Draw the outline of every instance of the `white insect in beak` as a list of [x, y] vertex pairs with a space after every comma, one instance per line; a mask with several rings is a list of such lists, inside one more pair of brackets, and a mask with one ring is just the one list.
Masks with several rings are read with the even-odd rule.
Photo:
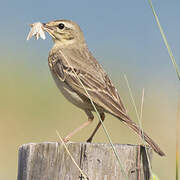
[[33, 36], [35, 36], [38, 41], [39, 37], [41, 37], [44, 41], [46, 37], [45, 38], [45, 33], [43, 29], [43, 24], [41, 22], [37, 22], [35, 23], [34, 23], [30, 25], [31, 27], [31, 29], [27, 37], [27, 41], [28, 40]]

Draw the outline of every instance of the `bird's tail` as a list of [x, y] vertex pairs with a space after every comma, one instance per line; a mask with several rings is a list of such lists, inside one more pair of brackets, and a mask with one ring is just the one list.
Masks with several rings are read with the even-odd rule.
[[[130, 119], [127, 117], [127, 120], [123, 120], [123, 121], [126, 125], [132, 129], [139, 135], [151, 146], [153, 150], [161, 156], [165, 156], [165, 154], [155, 142], [143, 131]], [[119, 117], [118, 117], [121, 121], [123, 119]]]

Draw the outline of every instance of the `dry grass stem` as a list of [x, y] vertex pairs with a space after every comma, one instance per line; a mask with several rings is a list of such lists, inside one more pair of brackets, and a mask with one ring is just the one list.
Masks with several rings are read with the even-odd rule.
[[86, 180], [88, 180], [87, 174], [86, 176], [84, 172], [83, 174], [83, 172], [74, 159], [68, 149], [66, 145], [60, 135], [58, 131], [56, 129], [57, 136], [58, 136], [66, 151], [72, 160], [75, 165], [78, 169], [84, 178]]
[[[139, 144], [138, 151], [138, 180], [140, 180], [141, 170], [141, 154], [140, 149], [141, 151], [141, 147]], [[142, 94], [141, 102], [140, 115], [140, 122], [142, 122], [143, 107], [144, 103], [144, 89], [143, 87]]]
[[[143, 88], [142, 95], [141, 105], [140, 116], [137, 110], [137, 107], [133, 96], [132, 91], [130, 87], [129, 82], [126, 75], [124, 75], [125, 81], [126, 81], [129, 92], [131, 99], [133, 105], [136, 113], [137, 118], [140, 128], [142, 132], [142, 134], [143, 136], [143, 130], [141, 121], [142, 119], [143, 106], [144, 102], [144, 90]], [[144, 135], [143, 137], [142, 135], [143, 144], [144, 144], [147, 157], [148, 162], [151, 175], [151, 177], [153, 173], [152, 172], [151, 164], [150, 161], [147, 151], [147, 147], [146, 143], [144, 139]]]
[[[102, 125], [104, 131], [107, 137], [109, 142], [116, 157], [120, 166], [121, 170], [124, 175], [125, 179], [128, 180], [127, 174], [126, 173], [124, 169], [120, 159], [115, 148], [108, 132], [100, 116], [99, 112], [98, 112], [96, 107], [93, 101], [92, 100], [92, 99], [89, 94], [82, 82], [75, 71], [74, 70], [73, 68], [73, 72], [76, 76], [82, 86], [86, 93], [88, 97], [89, 98], [92, 105], [98, 117], [98, 118]], [[70, 65], [67, 59], [63, 54], [62, 51], [61, 53], [68, 64], [70, 67]]]

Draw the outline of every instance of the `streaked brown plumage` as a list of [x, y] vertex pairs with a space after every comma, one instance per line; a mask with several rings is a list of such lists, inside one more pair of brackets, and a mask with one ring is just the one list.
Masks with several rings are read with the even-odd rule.
[[[52, 36], [54, 43], [54, 45], [50, 52], [48, 60], [49, 66], [53, 77], [58, 87], [64, 96], [72, 103], [85, 111], [88, 117], [88, 121], [75, 130], [69, 135], [65, 138], [67, 140], [78, 131], [89, 124], [93, 119], [94, 117], [92, 113], [94, 109], [88, 97], [88, 96], [79, 80], [80, 79], [86, 89], [88, 93], [91, 97], [97, 109], [101, 116], [103, 121], [105, 117], [105, 113], [109, 113], [116, 117], [125, 123], [129, 127], [142, 137], [142, 132], [140, 128], [129, 118], [123, 105], [119, 95], [108, 76], [101, 66], [89, 51], [85, 42], [83, 34], [79, 26], [75, 23], [71, 21], [67, 20], [55, 20], [57, 21], [52, 21], [43, 25], [44, 30], [48, 32]], [[154, 150], [156, 152], [161, 156], [165, 155], [161, 149], [158, 146], [147, 134], [143, 132], [144, 139]], [[93, 133], [88, 140], [90, 142], [101, 124], [99, 123]], [[78, 80], [77, 75], [79, 78]]]

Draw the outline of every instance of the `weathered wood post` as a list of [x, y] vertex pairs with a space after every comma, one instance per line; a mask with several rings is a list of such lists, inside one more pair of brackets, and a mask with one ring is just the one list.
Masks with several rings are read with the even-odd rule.
[[[18, 175], [18, 180], [79, 180], [84, 179], [78, 169], [75, 165], [66, 151], [63, 145], [56, 142], [46, 142], [44, 143], [38, 143], [40, 144], [33, 143], [22, 145], [19, 150]], [[110, 145], [109, 144], [89, 143], [68, 143], [67, 146], [73, 157], [79, 166], [88, 177], [89, 180], [124, 180], [126, 179], [123, 174], [115, 156]], [[150, 174], [150, 170], [148, 164], [147, 158], [144, 147], [139, 148], [139, 146], [135, 145], [125, 145], [115, 144], [115, 147], [121, 160], [124, 169], [126, 174], [127, 174], [128, 180], [149, 180]], [[152, 150], [148, 148], [148, 153], [151, 161], [152, 154]]]

